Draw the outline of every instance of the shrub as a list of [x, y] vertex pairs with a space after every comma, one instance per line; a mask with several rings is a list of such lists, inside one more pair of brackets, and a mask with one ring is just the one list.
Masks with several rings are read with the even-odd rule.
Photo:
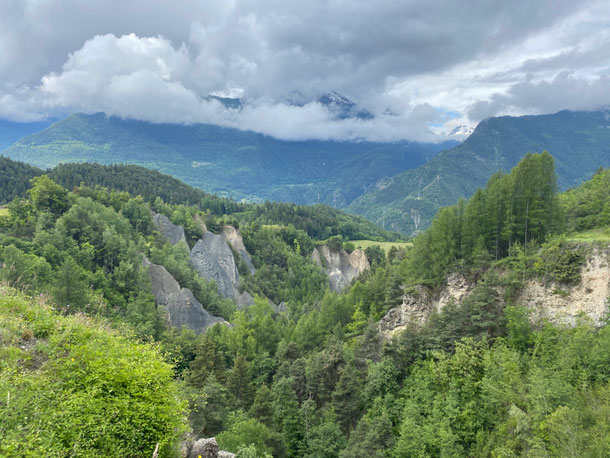
[[163, 455], [170, 455], [185, 426], [185, 405], [178, 397], [171, 366], [164, 361], [158, 349], [152, 345], [140, 343], [126, 335], [111, 329], [103, 322], [92, 320], [81, 315], [61, 316], [43, 304], [36, 303], [6, 288], [0, 292], [0, 398], [7, 402], [0, 402], [0, 456], [45, 456], [152, 456], [156, 443], [160, 444]]

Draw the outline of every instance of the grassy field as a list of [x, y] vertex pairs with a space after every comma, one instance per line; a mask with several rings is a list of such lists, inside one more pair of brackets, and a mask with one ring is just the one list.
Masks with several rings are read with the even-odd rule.
[[4, 207], [0, 207], [0, 217], [2, 217], [8, 215], [8, 208]]
[[399, 248], [404, 248], [412, 246], [412, 242], [380, 242], [369, 240], [355, 240], [351, 242], [358, 248], [366, 249], [366, 248], [374, 245], [378, 245], [387, 253], [393, 245]]
[[609, 227], [597, 229], [581, 232], [570, 234], [566, 237], [569, 241], [578, 242], [610, 242], [610, 225]]

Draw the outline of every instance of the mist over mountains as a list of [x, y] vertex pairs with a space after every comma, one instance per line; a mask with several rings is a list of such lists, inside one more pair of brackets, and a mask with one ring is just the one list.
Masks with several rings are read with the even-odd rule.
[[457, 143], [425, 144], [405, 141], [392, 143], [317, 141], [284, 141], [256, 133], [211, 125], [198, 124], [188, 126], [172, 124], [153, 124], [141, 121], [125, 120], [100, 114], [74, 114], [42, 131], [22, 139], [3, 152], [6, 156], [42, 167], [51, 167], [63, 162], [132, 163], [168, 173], [192, 185], [207, 191], [250, 201], [274, 200], [301, 203], [323, 203], [339, 208], [345, 206], [383, 179], [405, 170], [420, 166], [442, 149]]
[[[440, 206], [453, 204], [461, 197], [468, 197], [497, 170], [509, 171], [527, 152], [549, 151], [556, 159], [559, 184], [562, 190], [571, 187], [590, 177], [598, 167], [610, 165], [610, 124], [608, 111], [584, 112], [563, 111], [552, 115], [489, 118], [481, 122], [470, 136], [461, 144], [454, 141], [432, 144], [401, 141], [393, 143], [316, 141], [285, 141], [252, 132], [201, 124], [192, 125], [158, 124], [109, 117], [101, 113], [93, 115], [75, 114], [41, 131], [20, 139], [2, 153], [6, 156], [42, 167], [51, 167], [63, 162], [131, 163], [168, 173], [203, 190], [246, 201], [276, 200], [301, 204], [322, 203], [363, 216], [389, 230], [410, 234], [425, 229]], [[335, 92], [318, 97], [320, 101], [335, 111], [337, 117], [369, 117], [368, 112]], [[231, 109], [238, 110], [248, 101], [229, 98], [218, 98]], [[21, 129], [34, 129], [38, 123]], [[467, 134], [468, 127], [458, 133]]]

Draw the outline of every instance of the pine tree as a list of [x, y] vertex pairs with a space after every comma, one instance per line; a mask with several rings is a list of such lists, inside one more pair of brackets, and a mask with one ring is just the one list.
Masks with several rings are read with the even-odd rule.
[[56, 273], [52, 288], [54, 299], [61, 307], [65, 307], [69, 311], [76, 311], [83, 310], [89, 301], [89, 289], [85, 279], [85, 272], [76, 262], [73, 258], [67, 257], [65, 261], [61, 264]]
[[241, 355], [237, 355], [234, 361], [234, 365], [229, 374], [227, 380], [227, 387], [235, 399], [235, 407], [239, 409], [247, 410], [252, 403], [253, 399], [252, 374], [252, 368], [250, 363]]
[[343, 430], [347, 435], [352, 430], [358, 420], [362, 411], [362, 401], [361, 394], [362, 380], [360, 376], [360, 372], [355, 365], [350, 363], [344, 367], [338, 382], [332, 394], [332, 406], [337, 415], [339, 423], [341, 424]]

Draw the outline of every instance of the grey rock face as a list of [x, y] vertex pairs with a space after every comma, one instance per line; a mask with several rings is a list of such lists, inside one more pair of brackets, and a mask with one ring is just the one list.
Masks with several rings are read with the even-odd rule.
[[[535, 279], [527, 280], [521, 292], [518, 302], [530, 308], [532, 312], [531, 317], [533, 321], [548, 319], [554, 322], [574, 326], [582, 315], [589, 317], [596, 326], [602, 326], [610, 308], [610, 244], [605, 247], [597, 246], [590, 248], [585, 261], [580, 270], [580, 281], [573, 285], [568, 285], [552, 283], [546, 284]], [[557, 294], [558, 290], [562, 290], [565, 294]]]
[[319, 265], [325, 269], [329, 277], [330, 287], [332, 291], [339, 292], [349, 285], [353, 279], [358, 277], [364, 271], [370, 269], [370, 264], [363, 250], [359, 249], [354, 250], [350, 255], [343, 249], [336, 252], [330, 250], [327, 245], [316, 246], [312, 254], [312, 259]]
[[408, 294], [404, 295], [402, 304], [391, 309], [379, 322], [379, 328], [381, 335], [388, 338], [399, 332], [404, 330], [411, 324], [417, 326], [422, 326], [435, 309], [435, 305], [432, 299], [432, 292], [427, 288], [422, 286], [417, 288], [416, 294]]
[[256, 270], [253, 264], [250, 256], [245, 247], [242, 236], [237, 229], [232, 226], [224, 226], [221, 234], [225, 241], [230, 244], [232, 248], [236, 251], [247, 266], [251, 274], [255, 274]]
[[201, 239], [195, 245], [191, 251], [190, 255], [191, 263], [200, 276], [209, 280], [215, 280], [217, 283], [219, 294], [227, 298], [232, 298], [236, 300], [238, 293], [236, 289], [239, 279], [239, 275], [232, 252], [227, 243], [222, 236], [214, 234], [210, 232], [206, 232]]
[[225, 451], [220, 450], [216, 440], [213, 436], [212, 438], [203, 438], [198, 440], [193, 443], [189, 443], [184, 454], [184, 458], [235, 458], [235, 454]]
[[203, 234], [204, 233], [208, 231], [208, 230], [206, 225], [203, 219], [199, 214], [195, 214], [194, 217], [195, 223], [198, 224]]
[[187, 244], [183, 227], [176, 225], [171, 222], [167, 216], [153, 212], [153, 221], [155, 225], [164, 238], [166, 239], [168, 243], [174, 245], [180, 242]]
[[235, 454], [227, 451], [219, 451], [218, 455], [218, 458], [235, 458], [236, 456]]
[[249, 307], [249, 306], [254, 304], [254, 298], [246, 291], [245, 290], [242, 294], [237, 293], [236, 303], [238, 308], [241, 309]]
[[188, 458], [218, 458], [219, 447], [215, 438], [209, 438], [207, 439], [200, 439], [195, 442], [192, 446], [188, 454]]
[[203, 308], [202, 304], [198, 302], [189, 289], [182, 288], [170, 273], [164, 267], [151, 263], [146, 257], [143, 262], [148, 269], [152, 285], [152, 292], [157, 303], [165, 309], [168, 321], [171, 326], [179, 328], [186, 326], [198, 333], [204, 332], [208, 328], [214, 324], [220, 322], [227, 323], [224, 319], [212, 315]]
[[380, 332], [383, 336], [388, 338], [405, 329], [411, 324], [417, 327], [422, 326], [434, 311], [441, 312], [444, 307], [451, 302], [459, 304], [468, 297], [474, 288], [475, 283], [462, 273], [452, 273], [447, 278], [444, 284], [438, 290], [433, 291], [424, 286], [418, 286], [413, 294], [405, 294], [400, 305], [392, 309], [380, 320], [379, 325]]

